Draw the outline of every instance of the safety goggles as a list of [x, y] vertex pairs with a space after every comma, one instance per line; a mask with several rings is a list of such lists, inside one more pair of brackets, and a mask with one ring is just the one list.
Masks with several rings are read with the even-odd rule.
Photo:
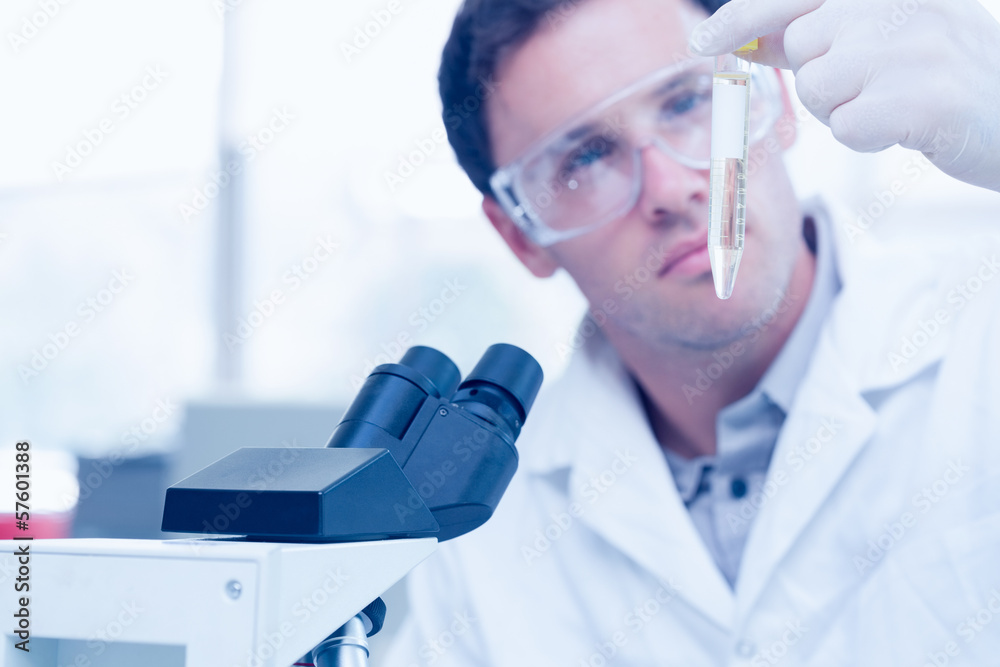
[[[494, 195], [515, 224], [537, 245], [546, 246], [588, 233], [627, 213], [636, 203], [642, 188], [641, 151], [650, 144], [681, 164], [696, 170], [710, 169], [713, 68], [713, 58], [698, 58], [665, 67], [626, 87], [600, 103], [569, 120], [537, 142], [518, 158], [496, 171], [489, 179]], [[771, 68], [754, 66], [751, 72], [750, 143], [764, 138], [782, 112], [777, 76]]]

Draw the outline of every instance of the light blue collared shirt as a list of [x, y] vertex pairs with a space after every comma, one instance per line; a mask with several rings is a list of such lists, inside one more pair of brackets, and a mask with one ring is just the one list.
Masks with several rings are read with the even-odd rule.
[[[821, 203], [814, 201], [804, 205], [804, 233], [816, 258], [814, 282], [805, 309], [784, 346], [756, 386], [749, 394], [722, 409], [716, 419], [716, 455], [686, 459], [666, 449], [666, 458], [679, 492], [690, 512], [693, 521], [721, 571], [731, 585], [735, 583], [743, 550], [752, 520], [764, 502], [763, 489], [767, 471], [778, 435], [807, 368], [824, 322], [841, 285], [835, 263], [831, 221]], [[774, 303], [747, 332], [750, 336], [789, 309], [788, 304], [802, 295], [777, 294]]]

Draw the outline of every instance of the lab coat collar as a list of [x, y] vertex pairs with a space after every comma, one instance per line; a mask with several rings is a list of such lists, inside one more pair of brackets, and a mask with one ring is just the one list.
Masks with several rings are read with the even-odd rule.
[[746, 618], [774, 571], [823, 506], [824, 502], [875, 432], [876, 413], [862, 395], [856, 381], [847, 374], [840, 354], [828, 333], [823, 332], [809, 370], [779, 435], [768, 472], [762, 505], [749, 532], [736, 583], [737, 617]]
[[713, 561], [678, 493], [662, 451], [648, 423], [636, 387], [611, 346], [597, 329], [585, 325], [580, 330], [592, 332], [547, 398], [559, 403], [539, 412], [545, 416], [535, 427], [530, 444], [520, 452], [523, 472], [548, 476], [552, 483], [564, 485], [568, 504], [577, 503], [582, 510], [581, 521], [660, 581], [676, 590], [678, 596], [726, 631], [732, 627], [735, 605], [732, 591]]
[[786, 342], [753, 391], [761, 391], [787, 415], [796, 392], [804, 377], [808, 360], [812, 357], [818, 337], [836, 296], [841, 288], [841, 280], [836, 268], [833, 223], [827, 208], [818, 198], [802, 203], [804, 221], [810, 221], [815, 245], [815, 274], [810, 294], [779, 294], [780, 299], [786, 303], [799, 299], [806, 299], [805, 307]]
[[[961, 244], [944, 242], [930, 243], [923, 237], [910, 242], [894, 238], [891, 246], [877, 239], [871, 234], [859, 234], [853, 219], [844, 209], [836, 205], [824, 204], [831, 216], [838, 274], [842, 281], [842, 288], [828, 317], [824, 332], [830, 336], [831, 353], [836, 353], [859, 394], [866, 395], [904, 384], [940, 362], [949, 344], [952, 327], [935, 325], [931, 321], [942, 309], [951, 314], [954, 309], [948, 302], [948, 293], [958, 279], [965, 280], [971, 268], [956, 262], [956, 250]], [[857, 317], [860, 312], [865, 313], [863, 322]]]

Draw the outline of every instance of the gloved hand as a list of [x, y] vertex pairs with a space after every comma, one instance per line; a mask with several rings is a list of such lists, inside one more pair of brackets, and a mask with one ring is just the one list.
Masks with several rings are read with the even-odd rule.
[[875, 152], [896, 144], [920, 151], [941, 170], [965, 182], [1000, 191], [1000, 24], [977, 0], [733, 0], [692, 31], [691, 51], [708, 56], [732, 51], [758, 37], [762, 39], [753, 61], [793, 70], [797, 93], [807, 109], [828, 126], [837, 140], [856, 151]]

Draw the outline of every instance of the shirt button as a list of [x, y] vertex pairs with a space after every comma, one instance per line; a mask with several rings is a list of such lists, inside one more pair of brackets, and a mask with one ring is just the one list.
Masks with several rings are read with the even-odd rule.
[[736, 645], [736, 653], [743, 658], [750, 658], [756, 654], [756, 647], [753, 642], [746, 640], [740, 640]]
[[737, 499], [743, 498], [747, 492], [747, 484], [742, 478], [736, 477], [731, 482], [731, 492], [733, 497]]

